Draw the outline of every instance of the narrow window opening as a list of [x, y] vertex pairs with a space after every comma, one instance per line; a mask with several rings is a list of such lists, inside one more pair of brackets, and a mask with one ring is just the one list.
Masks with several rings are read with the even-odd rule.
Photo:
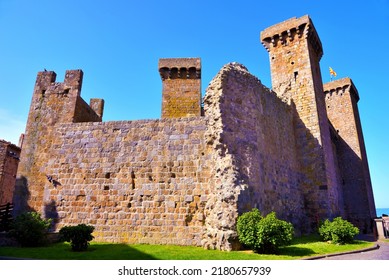
[[298, 71], [295, 71], [294, 74], [294, 79], [296, 82], [298, 75]]

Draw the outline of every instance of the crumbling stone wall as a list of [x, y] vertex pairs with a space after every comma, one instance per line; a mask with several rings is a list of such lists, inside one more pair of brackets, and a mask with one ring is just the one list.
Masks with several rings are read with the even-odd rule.
[[9, 142], [0, 139], [0, 206], [8, 203], [12, 203], [15, 183], [17, 170], [19, 162], [20, 153], [20, 149], [18, 146], [14, 145]]
[[215, 178], [213, 189], [206, 206], [207, 215], [206, 224], [207, 230], [202, 244], [207, 247], [228, 250], [236, 248], [236, 220], [239, 214], [250, 210], [254, 207], [259, 208], [264, 215], [274, 210], [279, 217], [293, 222], [298, 230], [306, 220], [301, 189], [301, 184], [304, 177], [299, 171], [299, 166], [296, 155], [296, 146], [293, 125], [293, 108], [280, 100], [242, 65], [233, 63], [223, 67], [209, 85], [204, 102], [206, 116], [209, 120], [206, 137], [211, 149], [215, 164], [212, 168]]

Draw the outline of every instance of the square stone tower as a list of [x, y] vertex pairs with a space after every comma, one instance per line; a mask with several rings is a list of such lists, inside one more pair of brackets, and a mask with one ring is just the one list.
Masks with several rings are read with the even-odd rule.
[[278, 96], [295, 107], [295, 123], [296, 145], [298, 149], [298, 157], [301, 167], [301, 171], [306, 178], [303, 188], [305, 203], [311, 222], [311, 227], [316, 227], [317, 222], [321, 219], [339, 214], [341, 200], [341, 196], [338, 192], [339, 179], [337, 176], [328, 120], [326, 110], [319, 62], [323, 54], [322, 45], [311, 19], [307, 15], [299, 18], [293, 18], [265, 29], [260, 36], [262, 43], [269, 52], [272, 83], [273, 89]]
[[45, 171], [42, 167], [51, 159], [50, 153], [52, 144], [58, 136], [54, 133], [56, 125], [63, 123], [96, 122], [101, 122], [103, 114], [104, 100], [100, 99], [92, 99], [89, 106], [81, 97], [81, 91], [83, 78], [83, 74], [82, 70], [67, 70], [65, 74], [65, 78], [63, 82], [56, 82], [56, 73], [53, 71], [46, 71], [38, 72], [34, 89], [29, 113], [23, 143], [15, 188], [18, 195], [16, 199], [15, 210], [15, 214], [25, 211], [27, 203], [30, 208], [39, 211], [42, 206], [44, 186], [47, 181]]
[[200, 58], [173, 58], [169, 59], [159, 59], [159, 70], [163, 84], [162, 95], [162, 118], [177, 118], [184, 117], [201, 116], [201, 63]]
[[341, 183], [344, 196], [345, 214], [349, 221], [356, 225], [365, 232], [370, 232], [372, 218], [376, 217], [376, 213], [371, 181], [361, 123], [357, 103], [359, 100], [359, 94], [354, 84], [350, 78], [344, 78], [342, 79], [333, 81], [324, 85], [328, 117], [330, 121], [336, 130], [339, 136], [336, 145], [341, 176]]

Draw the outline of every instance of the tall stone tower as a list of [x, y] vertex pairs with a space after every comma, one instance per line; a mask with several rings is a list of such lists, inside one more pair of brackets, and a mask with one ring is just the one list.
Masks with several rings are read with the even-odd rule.
[[[94, 122], [102, 122], [104, 100], [100, 99], [92, 99], [90, 107], [81, 97], [81, 92], [83, 73], [81, 70], [68, 70], [65, 74], [64, 82], [55, 82], [56, 78], [56, 73], [52, 71], [46, 71], [38, 72], [27, 122], [16, 183], [16, 197], [13, 199], [20, 204], [15, 206], [16, 212], [27, 210], [26, 206], [40, 212], [43, 209], [36, 209], [44, 199], [44, 186], [48, 183], [45, 172], [42, 167], [56, 155], [50, 155], [51, 146], [57, 136], [54, 129], [56, 124], [61, 123]], [[34, 178], [31, 182], [29, 178]]]
[[326, 110], [319, 62], [323, 54], [322, 45], [311, 19], [307, 15], [299, 18], [293, 18], [268, 28], [261, 33], [261, 41], [269, 53], [271, 69], [272, 87], [278, 96], [295, 107], [295, 122], [296, 144], [299, 152], [298, 156], [302, 172], [307, 178], [303, 188], [305, 203], [311, 223], [310, 227], [315, 227], [320, 219], [338, 214], [340, 207], [341, 196], [336, 189], [339, 181], [336, 175], [334, 156]]
[[350, 78], [344, 78], [339, 80], [333, 81], [324, 85], [325, 98], [327, 107], [328, 118], [336, 130], [339, 136], [339, 140], [337, 143], [338, 156], [340, 171], [342, 176], [341, 181], [343, 189], [346, 216], [349, 220], [360, 228], [369, 231], [371, 221], [376, 215], [373, 193], [364, 141], [357, 102], [359, 101], [359, 95], [357, 90]]
[[176, 59], [172, 58], [173, 59], [159, 59], [159, 70], [163, 84], [162, 97], [162, 118], [175, 118], [197, 116], [201, 116], [201, 65], [200, 58], [180, 58]]

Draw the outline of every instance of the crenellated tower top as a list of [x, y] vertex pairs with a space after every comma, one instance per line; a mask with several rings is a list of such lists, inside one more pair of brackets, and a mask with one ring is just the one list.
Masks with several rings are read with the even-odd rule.
[[276, 47], [280, 45], [285, 46], [289, 45], [290, 42], [300, 39], [300, 38], [307, 39], [315, 52], [320, 61], [323, 54], [323, 50], [321, 42], [312, 21], [308, 15], [306, 15], [299, 18], [292, 18], [278, 24], [272, 26], [268, 28], [261, 32], [260, 38], [262, 43], [266, 49], [270, 52], [272, 48]]
[[158, 66], [163, 85], [162, 94], [162, 118], [175, 118], [197, 116], [201, 116], [201, 62], [200, 58], [165, 58], [159, 60]]
[[159, 60], [159, 66], [158, 64], [160, 74], [162, 80], [169, 79], [178, 79], [176, 78], [185, 79], [201, 79], [201, 63], [200, 58], [167, 58], [169, 59], [164, 58]]
[[354, 84], [350, 78], [346, 77], [338, 80], [332, 81], [328, 83], [324, 84], [324, 93], [327, 95], [331, 96], [334, 94], [342, 94], [346, 92], [346, 91], [350, 93], [350, 94], [355, 100], [355, 102], [358, 102], [360, 98], [359, 99], [359, 94]]

